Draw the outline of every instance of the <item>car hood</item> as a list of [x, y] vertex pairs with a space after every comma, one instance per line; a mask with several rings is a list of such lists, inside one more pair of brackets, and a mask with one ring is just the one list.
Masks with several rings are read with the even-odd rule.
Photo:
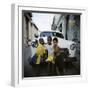
[[58, 45], [62, 48], [67, 48], [68, 47], [69, 49], [70, 45], [75, 44], [76, 44], [76, 43], [72, 41], [59, 38], [58, 41]]

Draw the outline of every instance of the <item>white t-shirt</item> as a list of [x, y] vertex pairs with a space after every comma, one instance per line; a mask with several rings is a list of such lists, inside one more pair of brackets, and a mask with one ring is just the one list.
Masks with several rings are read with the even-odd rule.
[[52, 44], [50, 45], [49, 44], [45, 45], [45, 46], [48, 51], [48, 55], [53, 55], [54, 49], [53, 50], [53, 45]]

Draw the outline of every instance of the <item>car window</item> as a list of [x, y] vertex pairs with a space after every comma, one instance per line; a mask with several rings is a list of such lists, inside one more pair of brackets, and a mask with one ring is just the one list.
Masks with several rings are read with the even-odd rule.
[[40, 35], [40, 37], [46, 37], [51, 36], [52, 38], [52, 36], [60, 38], [64, 38], [62, 34], [61, 33], [53, 32], [42, 32]]
[[42, 32], [40, 35], [40, 37], [44, 37], [53, 36], [52, 32]]
[[58, 33], [56, 33], [56, 36], [61, 38], [65, 38], [64, 37], [62, 34]]

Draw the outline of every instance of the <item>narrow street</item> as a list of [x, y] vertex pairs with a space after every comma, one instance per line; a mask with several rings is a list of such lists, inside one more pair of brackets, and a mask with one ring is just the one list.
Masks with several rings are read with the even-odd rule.
[[[25, 53], [25, 57], [27, 58], [24, 58], [24, 77], [34, 77], [35, 72], [33, 67], [29, 64], [28, 60], [29, 54], [28, 53], [30, 49], [31, 48], [26, 48]], [[64, 74], [65, 75], [80, 75], [80, 71], [79, 68], [75, 67], [79, 65], [77, 65], [78, 63], [79, 62], [72, 63], [68, 62], [70, 63], [65, 63]], [[48, 76], [48, 73], [46, 69], [48, 67], [45, 66], [44, 68], [44, 65], [42, 69], [41, 67], [41, 71], [40, 76]], [[77, 61], [78, 61], [78, 60], [77, 59]]]

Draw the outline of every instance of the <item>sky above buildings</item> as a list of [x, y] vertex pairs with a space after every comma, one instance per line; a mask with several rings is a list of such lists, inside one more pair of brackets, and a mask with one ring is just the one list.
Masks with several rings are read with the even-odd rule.
[[50, 31], [51, 30], [51, 26], [53, 21], [54, 14], [46, 13], [32, 13], [32, 19], [33, 21], [36, 25], [40, 31]]

